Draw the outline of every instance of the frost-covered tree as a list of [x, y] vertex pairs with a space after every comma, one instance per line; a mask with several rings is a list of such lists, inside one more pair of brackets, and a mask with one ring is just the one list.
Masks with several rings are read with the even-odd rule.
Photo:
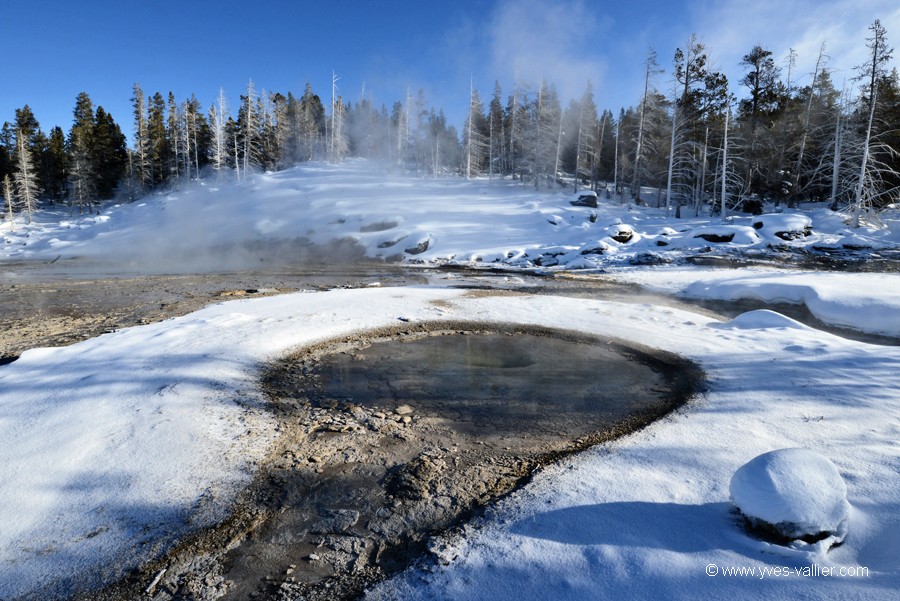
[[542, 80], [538, 89], [533, 105], [533, 115], [529, 116], [533, 131], [532, 135], [533, 157], [531, 163], [534, 174], [535, 187], [539, 188], [546, 182], [555, 182], [557, 176], [560, 154], [559, 150], [562, 115], [562, 111], [558, 95], [553, 86]]
[[132, 99], [133, 107], [134, 135], [134, 155], [132, 163], [133, 178], [139, 189], [144, 190], [148, 188], [152, 182], [150, 137], [148, 130], [146, 100], [143, 90], [139, 84], [135, 83], [133, 87], [133, 95]]
[[333, 71], [332, 78], [331, 112], [328, 131], [328, 160], [335, 163], [342, 161], [347, 156], [349, 149], [349, 133], [347, 125], [348, 108], [338, 90], [337, 82], [341, 79]]
[[[859, 227], [862, 214], [884, 202], [884, 191], [882, 185], [886, 174], [896, 175], [896, 170], [883, 160], [875, 160], [876, 154], [883, 153], [894, 159], [900, 155], [900, 151], [880, 142], [873, 134], [875, 130], [875, 119], [878, 106], [879, 82], [888, 77], [887, 66], [892, 56], [893, 49], [888, 45], [885, 29], [878, 19], [870, 27], [871, 37], [867, 38], [867, 47], [870, 51], [869, 60], [857, 68], [860, 80], [865, 84], [865, 93], [864, 102], [867, 106], [867, 117], [861, 149], [860, 170], [851, 211], [851, 227]], [[887, 191], [888, 195], [896, 195], [896, 191]]]
[[32, 215], [37, 205], [38, 196], [40, 192], [38, 185], [37, 176], [33, 162], [31, 150], [26, 141], [26, 136], [19, 130], [16, 135], [17, 143], [17, 169], [15, 175], [17, 194], [21, 211], [25, 213], [28, 225], [32, 223]]
[[209, 119], [211, 132], [209, 150], [209, 158], [213, 168], [217, 175], [221, 175], [227, 167], [227, 159], [229, 152], [228, 137], [226, 134], [226, 127], [228, 119], [228, 114], [227, 101], [224, 93], [224, 89], [220, 88], [216, 103], [209, 110]]
[[390, 119], [392, 134], [392, 156], [394, 160], [398, 165], [402, 165], [406, 162], [408, 155], [408, 143], [409, 139], [408, 130], [408, 119], [407, 112], [402, 102], [396, 101], [392, 107]]
[[470, 81], [470, 97], [465, 126], [465, 131], [463, 140], [464, 158], [463, 172], [466, 178], [470, 179], [480, 174], [482, 165], [488, 145], [483, 135], [484, 125], [484, 109], [477, 90]]
[[648, 116], [653, 107], [649, 106], [652, 99], [658, 97], [650, 95], [651, 84], [653, 76], [662, 72], [656, 60], [656, 51], [650, 47], [645, 64], [645, 78], [644, 93], [639, 104], [639, 113], [637, 134], [635, 148], [631, 186], [633, 191], [635, 203], [641, 203], [641, 183], [643, 174], [641, 170], [644, 150], [644, 132], [649, 121]]
[[14, 215], [16, 206], [14, 193], [12, 183], [8, 175], [4, 175], [3, 180], [3, 190], [6, 209], [6, 218], [10, 226], [10, 230], [14, 231]]
[[666, 215], [670, 212], [674, 194], [678, 194], [677, 205], [683, 204], [690, 196], [691, 181], [696, 173], [694, 157], [694, 145], [690, 134], [695, 131], [701, 116], [701, 110], [698, 103], [701, 88], [709, 75], [707, 65], [708, 59], [704, 45], [697, 40], [696, 35], [692, 34], [684, 48], [677, 48], [674, 58], [674, 74], [676, 85], [674, 96], [666, 193]]
[[576, 138], [575, 157], [575, 190], [577, 191], [580, 182], [592, 178], [594, 159], [593, 152], [595, 145], [595, 136], [597, 129], [597, 110], [593, 95], [593, 88], [590, 80], [581, 98]]
[[178, 113], [181, 134], [180, 145], [182, 150], [181, 154], [183, 158], [183, 172], [188, 179], [200, 177], [201, 155], [205, 158], [206, 154], [205, 150], [201, 150], [201, 146], [205, 146], [207, 142], [207, 133], [205, 129], [206, 123], [201, 112], [200, 102], [193, 94], [190, 99], [182, 102]]
[[[808, 152], [811, 141], [816, 141], [814, 127], [824, 125], [816, 118], [824, 103], [828, 102], [828, 92], [822, 82], [830, 83], [826, 66], [827, 58], [824, 42], [821, 46], [812, 76], [812, 82], [809, 87], [795, 92], [791, 84], [791, 75], [788, 76], [788, 89], [793, 97], [793, 105], [797, 106], [797, 101], [801, 101], [802, 111], [795, 122], [799, 127], [799, 132], [786, 128], [783, 144], [789, 147], [792, 143], [796, 142], [796, 154], [788, 176], [789, 182], [786, 190], [788, 203], [793, 204], [812, 178], [808, 177]], [[792, 111], [786, 111], [781, 120], [792, 119]]]
[[257, 97], [254, 83], [251, 78], [248, 82], [246, 95], [242, 97], [242, 103], [239, 112], [238, 121], [240, 128], [240, 135], [242, 139], [242, 168], [245, 178], [252, 168], [263, 166], [262, 153], [262, 143], [260, 134], [261, 120], [261, 112], [257, 104]]

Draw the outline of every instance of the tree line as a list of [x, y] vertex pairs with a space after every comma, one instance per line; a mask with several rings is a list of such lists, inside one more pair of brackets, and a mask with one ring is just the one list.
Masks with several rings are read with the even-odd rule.
[[251, 80], [233, 112], [223, 90], [206, 110], [195, 96], [179, 102], [172, 93], [146, 95], [138, 83], [132, 89], [132, 146], [110, 114], [84, 93], [78, 94], [69, 133], [56, 126], [45, 135], [27, 104], [0, 131], [0, 177], [7, 213], [29, 213], [42, 203], [66, 203], [80, 212], [113, 197], [132, 199], [158, 188], [211, 174], [242, 179], [252, 170], [278, 170], [313, 159], [337, 162], [349, 157], [382, 159], [423, 176], [450, 174], [512, 178], [537, 188], [588, 187], [681, 212], [757, 210], [763, 198], [792, 205], [806, 200], [829, 200], [837, 207], [850, 207], [854, 221], [897, 199], [900, 188], [900, 82], [883, 26], [876, 20], [867, 39], [868, 60], [856, 69], [856, 96], [835, 87], [824, 44], [808, 83], [800, 84], [793, 50], [781, 67], [771, 51], [756, 45], [741, 59], [740, 99], [726, 76], [709, 65], [707, 48], [693, 35], [673, 56], [668, 90], [657, 86], [665, 71], [651, 48], [644, 65], [644, 92], [638, 104], [618, 112], [598, 109], [590, 81], [581, 96], [564, 105], [551, 82], [516, 82], [505, 98], [497, 82], [486, 108], [475, 86], [470, 87], [468, 113], [461, 132], [448, 123], [443, 111], [428, 105], [423, 90], [380, 108], [363, 92], [355, 104], [338, 95], [336, 75], [325, 103], [308, 83], [302, 95], [257, 91]]
[[466, 176], [511, 176], [539, 187], [563, 186], [563, 173], [576, 191], [581, 185], [624, 195], [638, 203], [656, 204], [680, 213], [684, 211], [760, 210], [763, 199], [793, 205], [803, 201], [831, 201], [835, 208], [850, 208], [853, 222], [900, 198], [900, 78], [896, 68], [888, 68], [892, 55], [883, 26], [876, 20], [866, 41], [868, 60], [856, 68], [857, 97], [835, 87], [825, 45], [821, 47], [810, 82], [801, 85], [795, 69], [797, 55], [792, 50], [782, 68], [771, 51], [756, 45], [741, 58], [743, 73], [738, 85], [747, 94], [740, 99], [726, 76], [710, 66], [706, 47], [693, 35], [673, 56], [668, 90], [660, 90], [656, 84], [664, 70], [658, 65], [656, 53], [650, 48], [644, 67], [644, 92], [639, 104], [614, 114], [606, 109], [598, 114], [590, 82], [582, 95], [563, 108], [554, 87], [543, 80], [536, 85], [517, 84], [504, 103], [498, 83], [486, 108], [474, 86], [470, 91], [470, 103], [462, 139], [463, 160], [459, 171]]

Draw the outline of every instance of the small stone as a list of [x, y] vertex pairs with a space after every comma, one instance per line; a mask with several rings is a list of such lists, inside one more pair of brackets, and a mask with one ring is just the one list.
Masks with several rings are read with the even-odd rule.
[[309, 561], [318, 561], [320, 558], [321, 557], [317, 554], [313, 553], [308, 556]]
[[405, 415], [409, 415], [414, 412], [414, 408], [408, 405], [404, 404], [396, 408], [394, 412], [398, 415], [404, 416]]

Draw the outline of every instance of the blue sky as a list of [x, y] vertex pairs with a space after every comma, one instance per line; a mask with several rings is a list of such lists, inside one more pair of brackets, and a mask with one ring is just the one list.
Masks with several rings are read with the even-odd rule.
[[598, 107], [614, 110], [636, 104], [642, 92], [643, 62], [651, 45], [667, 72], [656, 78], [656, 88], [669, 91], [672, 54], [694, 32], [707, 47], [713, 63], [728, 74], [739, 98], [740, 57], [758, 43], [772, 51], [780, 62], [792, 47], [799, 53], [794, 79], [809, 78], [821, 43], [826, 42], [836, 85], [853, 76], [852, 67], [864, 61], [866, 28], [879, 17], [892, 44], [900, 47], [900, 4], [893, 0], [790, 0], [750, 3], [745, 0], [688, 1], [512, 0], [417, 0], [244, 1], [222, 0], [0, 0], [3, 27], [0, 42], [6, 61], [0, 95], [0, 121], [13, 121], [15, 109], [29, 103], [45, 132], [57, 124], [69, 131], [76, 94], [85, 91], [112, 115], [131, 139], [131, 86], [138, 81], [147, 94], [172, 91], [180, 102], [194, 93], [207, 108], [222, 87], [234, 109], [250, 78], [258, 90], [302, 93], [307, 80], [327, 104], [332, 70], [339, 76], [340, 94], [355, 103], [364, 91], [379, 106], [403, 99], [408, 88], [414, 93], [423, 88], [429, 105], [444, 109], [452, 125], [462, 126], [471, 79], [486, 101], [498, 79], [506, 97], [514, 79], [534, 83], [542, 77], [555, 84], [564, 101], [580, 95], [588, 79], [593, 83]]

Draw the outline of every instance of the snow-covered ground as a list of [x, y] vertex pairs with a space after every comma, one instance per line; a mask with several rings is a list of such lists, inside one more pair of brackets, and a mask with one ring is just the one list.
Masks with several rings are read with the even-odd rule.
[[[64, 348], [32, 350], [0, 371], [0, 598], [39, 597], [123, 573], [184, 532], [219, 518], [275, 435], [253, 380], [260, 363], [295, 347], [337, 335], [398, 322], [452, 319], [522, 323], [583, 330], [677, 353], [698, 362], [708, 374], [708, 391], [685, 408], [637, 433], [547, 468], [459, 538], [437, 546], [449, 564], [433, 572], [410, 571], [380, 585], [369, 597], [459, 599], [750, 598], [755, 599], [832, 598], [893, 599], [900, 582], [900, 349], [854, 342], [815, 330], [770, 311], [749, 312], [724, 324], [695, 313], [658, 306], [532, 295], [472, 296], [461, 290], [429, 287], [345, 290], [230, 301], [176, 319], [120, 331]], [[363, 163], [344, 167], [308, 166], [255, 178], [241, 186], [203, 187], [109, 208], [103, 214], [56, 223], [42, 215], [33, 228], [2, 226], [1, 259], [122, 258], [132, 269], [160, 269], [222, 266], [264, 242], [305, 238], [320, 244], [349, 236], [371, 257], [407, 251], [408, 260], [532, 264], [602, 267], [651, 251], [676, 256], [702, 244], [724, 253], [752, 248], [766, 252], [771, 226], [812, 224], [812, 235], [777, 244], [896, 248], [900, 227], [848, 231], [837, 214], [821, 209], [791, 217], [771, 216], [758, 230], [748, 216], [724, 225], [708, 218], [668, 220], [661, 210], [602, 204], [597, 210], [570, 206], [571, 195], [548, 195], [503, 182], [385, 178]], [[746, 535], [730, 510], [729, 483], [734, 471], [762, 452], [793, 447], [810, 448], [833, 462], [846, 483], [851, 516], [845, 543], [827, 552], [819, 545], [780, 547]], [[694, 296], [804, 302], [825, 322], [899, 336], [900, 276], [763, 270], [721, 270], [664, 267], [622, 268], [616, 277]], [[735, 234], [731, 243], [709, 243], [697, 233]], [[608, 235], [621, 233], [624, 224], [632, 230], [631, 242], [618, 243]]]
[[867, 333], [900, 337], [900, 273], [861, 273], [798, 271], [758, 268], [708, 270], [693, 268], [674, 267], [665, 269], [623, 270], [617, 273], [618, 279], [635, 283], [656, 291], [677, 294], [687, 298], [721, 300], [755, 300], [770, 303], [786, 303], [804, 305], [822, 322]]
[[[353, 162], [343, 165], [310, 164], [275, 173], [254, 176], [242, 184], [206, 181], [132, 203], [108, 206], [100, 215], [67, 216], [66, 211], [37, 215], [34, 226], [0, 224], [0, 258], [53, 260], [77, 257], [106, 262], [116, 261], [135, 270], [176, 271], [254, 266], [278, 253], [283, 261], [304, 259], [303, 248], [310, 242], [322, 245], [343, 240], [345, 253], [350, 242], [369, 258], [400, 258], [426, 264], [452, 263], [483, 266], [585, 268], [642, 262], [670, 261], [702, 251], [709, 256], [739, 252], [765, 254], [775, 248], [826, 252], [853, 249], [900, 250], [900, 217], [893, 214], [884, 227], [847, 228], [844, 216], [817, 205], [802, 213], [733, 217], [726, 223], [707, 216], [679, 219], [666, 216], [664, 209], [637, 207], [601, 198], [599, 208], [572, 206], [573, 192], [535, 192], [532, 187], [505, 180], [419, 179], [391, 174], [368, 162]], [[275, 254], [273, 241], [282, 245]]]

